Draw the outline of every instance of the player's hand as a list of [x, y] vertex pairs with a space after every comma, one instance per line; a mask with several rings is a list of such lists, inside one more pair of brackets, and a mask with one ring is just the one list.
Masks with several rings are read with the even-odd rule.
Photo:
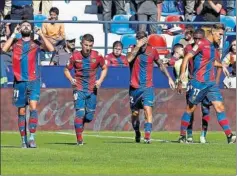
[[141, 47], [147, 43], [148, 42], [148, 38], [146, 37], [143, 38], [137, 41], [136, 47], [140, 48]]
[[223, 74], [224, 72], [225, 76], [229, 77], [230, 75], [230, 74], [228, 70], [224, 65], [222, 69], [223, 69]]
[[77, 82], [76, 79], [72, 78], [70, 81], [72, 85], [76, 85]]
[[177, 90], [178, 94], [182, 94], [182, 82], [180, 80], [177, 84]]
[[42, 30], [40, 28], [36, 27], [34, 29], [35, 33], [36, 33], [40, 36], [44, 35], [43, 34]]
[[181, 73], [180, 75], [180, 79], [182, 83], [185, 79], [185, 73]]
[[14, 34], [19, 34], [20, 32], [20, 27], [21, 26], [17, 25], [14, 30]]
[[101, 87], [102, 81], [100, 80], [96, 80], [95, 83], [96, 88], [99, 89]]
[[173, 90], [175, 89], [175, 84], [172, 78], [168, 78], [170, 79], [168, 80], [170, 88]]

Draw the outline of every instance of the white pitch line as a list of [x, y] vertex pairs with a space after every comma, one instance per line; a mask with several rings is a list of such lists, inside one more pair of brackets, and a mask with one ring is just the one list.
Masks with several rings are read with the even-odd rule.
[[[84, 136], [95, 137], [101, 138], [105, 138], [120, 139], [129, 139], [134, 140], [134, 137], [129, 137], [115, 136], [111, 136], [97, 135], [84, 134]], [[50, 133], [57, 134], [70, 135], [74, 135], [76, 134], [65, 132], [48, 132]], [[151, 141], [164, 142], [170, 142], [170, 141], [158, 139], [151, 139]], [[141, 138], [142, 140], [145, 138]]]

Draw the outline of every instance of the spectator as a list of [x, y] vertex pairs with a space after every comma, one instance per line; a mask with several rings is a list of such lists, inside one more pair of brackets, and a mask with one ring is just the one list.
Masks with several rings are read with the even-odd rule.
[[44, 35], [48, 38], [51, 43], [55, 45], [53, 46], [63, 45], [63, 43], [65, 39], [65, 33], [64, 24], [62, 23], [55, 23], [56, 20], [58, 20], [59, 10], [57, 7], [52, 7], [49, 12], [50, 17], [47, 19], [52, 21], [52, 23], [43, 23], [42, 27], [42, 31]]
[[[2, 49], [6, 41], [5, 40], [1, 40], [0, 43], [0, 60], [1, 64], [0, 62], [1, 66], [0, 78], [1, 86], [0, 84], [1, 89], [3, 87], [7, 87], [7, 82], [8, 82], [7, 78], [7, 74], [8, 68], [5, 61], [6, 59], [4, 53], [3, 51], [2, 53]], [[12, 60], [11, 57], [10, 59]]]
[[228, 67], [230, 66], [232, 67], [232, 71], [230, 76], [228, 73], [224, 73], [226, 77], [224, 80], [224, 83], [227, 88], [236, 88], [236, 40], [235, 40], [233, 41], [232, 41], [229, 52], [224, 58], [222, 62], [222, 63], [224, 67]]
[[[28, 20], [33, 20], [33, 8], [32, 6], [33, 0], [12, 0], [12, 5], [11, 9], [10, 18], [13, 20], [23, 20], [21, 19]], [[15, 23], [14, 23], [10, 25], [11, 33], [13, 32], [17, 24]], [[32, 26], [33, 28], [33, 24], [31, 24]]]
[[[182, 44], [175, 44], [173, 48], [173, 51], [172, 56], [168, 63], [169, 66], [173, 66], [174, 68], [176, 80], [176, 85], [177, 85], [180, 79], [179, 78], [181, 65], [184, 57], [184, 48]], [[188, 69], [186, 69], [186, 74], [185, 74], [186, 76], [184, 81], [182, 81], [182, 88], [186, 88], [187, 87], [188, 79]]]
[[12, 54], [11, 50], [8, 52], [2, 52], [2, 50], [1, 50], [5, 44], [6, 42], [6, 40], [1, 40], [0, 43], [0, 55], [1, 57], [0, 58], [4, 63], [7, 67], [8, 66], [12, 65]]
[[236, 16], [236, 1], [234, 0], [225, 0], [227, 1], [226, 4], [226, 8], [227, 14], [225, 15], [230, 16]]
[[194, 0], [185, 0], [185, 21], [187, 21], [191, 22], [193, 18], [195, 11], [195, 9], [194, 11], [196, 1]]
[[50, 9], [51, 9], [52, 5], [52, 1], [50, 0], [36, 0], [38, 1], [33, 1], [34, 13], [35, 15], [40, 14], [47, 16]]
[[185, 37], [182, 39], [181, 39], [179, 43], [183, 45], [184, 49], [188, 44], [192, 44], [194, 42], [193, 37], [194, 30], [193, 26], [189, 25], [187, 25], [185, 31], [185, 35], [184, 33]]
[[9, 15], [10, 17], [12, 3], [11, 0], [5, 0], [4, 12], [4, 16], [5, 16]]
[[126, 67], [128, 66], [128, 62], [126, 56], [124, 55], [122, 55], [123, 45], [120, 41], [115, 41], [113, 44], [113, 52], [107, 55], [106, 55], [105, 59], [106, 65], [111, 66], [126, 66]]
[[[195, 20], [196, 21], [214, 22], [220, 22], [220, 14], [222, 7], [222, 0], [201, 0], [197, 8], [197, 16]], [[209, 33], [211, 28], [211, 25], [205, 25], [202, 27], [205, 31], [205, 35], [206, 37]]]
[[164, 0], [157, 0], [157, 21], [160, 21], [162, 10], [162, 4]]
[[[138, 20], [140, 21], [144, 21], [157, 22], [157, 18], [158, 14], [157, 9], [157, 5], [158, 1], [156, 0], [148, 0], [150, 1], [142, 0], [135, 0], [135, 1], [137, 4], [137, 8]], [[157, 24], [150, 24], [149, 27], [150, 28], [149, 33], [157, 33]], [[140, 24], [139, 27], [139, 31], [147, 31], [147, 24]]]
[[55, 56], [53, 57], [51, 62], [50, 65], [61, 65], [65, 66], [68, 63], [69, 59], [70, 58], [72, 54], [75, 49], [75, 43], [76, 39], [75, 37], [71, 37], [69, 34], [66, 38], [66, 41], [64, 46], [60, 46], [56, 52]]
[[[112, 3], [114, 3], [116, 8], [116, 13], [115, 13], [116, 15], [121, 14], [126, 14], [125, 9], [124, 11], [125, 7], [125, 4], [123, 0], [102, 0], [103, 12], [103, 20], [106, 21], [111, 21], [112, 17]], [[107, 27], [108, 32], [110, 32], [110, 25], [108, 25], [108, 29]], [[105, 28], [104, 26], [104, 30], [106, 30]]]

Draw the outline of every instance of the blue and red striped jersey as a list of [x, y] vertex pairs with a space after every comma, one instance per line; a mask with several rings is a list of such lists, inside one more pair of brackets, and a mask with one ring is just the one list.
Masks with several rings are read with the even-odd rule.
[[76, 85], [76, 89], [85, 92], [93, 92], [93, 90], [95, 86], [96, 77], [97, 69], [100, 67], [98, 66], [103, 67], [105, 64], [104, 58], [96, 51], [92, 50], [90, 56], [86, 57], [83, 56], [81, 52], [82, 51], [75, 51], [73, 52], [67, 65], [66, 66], [67, 69], [72, 70], [74, 67], [75, 73]]
[[127, 67], [129, 65], [127, 60], [126, 56], [122, 55], [119, 57], [115, 57], [113, 53], [111, 53], [105, 56], [106, 65], [107, 64], [108, 66], [112, 66], [116, 67], [121, 66]]
[[13, 45], [13, 51], [12, 60], [13, 70], [14, 76], [17, 81], [29, 81], [36, 80], [39, 76], [39, 68], [38, 64], [40, 48], [38, 44], [36, 44], [33, 40], [29, 41], [24, 41], [21, 39], [20, 39], [15, 43]]
[[[130, 86], [134, 88], [143, 88], [152, 87], [153, 85], [153, 71], [154, 61], [158, 61], [159, 59], [159, 55], [156, 49], [152, 48], [151, 46], [147, 46], [146, 51], [143, 53], [138, 53], [137, 57], [129, 64], [130, 66]], [[131, 50], [133, 49], [133, 45], [130, 49]]]
[[214, 82], [215, 80], [215, 76], [214, 61], [216, 60], [217, 54], [217, 49], [215, 45], [208, 40], [206, 39], [201, 39], [198, 44], [195, 44], [190, 52], [194, 55], [193, 60], [193, 72], [192, 74], [194, 79], [195, 79], [201, 82]]

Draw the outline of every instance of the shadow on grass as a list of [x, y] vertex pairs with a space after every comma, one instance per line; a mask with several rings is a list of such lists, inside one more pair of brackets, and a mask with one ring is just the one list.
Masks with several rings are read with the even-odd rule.
[[[78, 144], [74, 142], [68, 143], [70, 142], [55, 142], [53, 143], [44, 143], [44, 144], [57, 145], [76, 145]], [[84, 142], [84, 144], [85, 144], [85, 143]]]

